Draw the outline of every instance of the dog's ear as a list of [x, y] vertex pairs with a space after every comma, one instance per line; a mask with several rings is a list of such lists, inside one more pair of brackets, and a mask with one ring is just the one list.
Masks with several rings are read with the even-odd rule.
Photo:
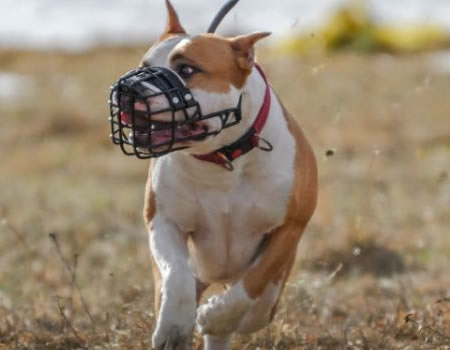
[[231, 45], [233, 50], [237, 57], [237, 62], [240, 68], [246, 71], [251, 71], [255, 63], [255, 56], [254, 45], [260, 40], [272, 34], [269, 32], [258, 32], [247, 35], [239, 36], [231, 39]]
[[166, 4], [168, 16], [168, 18], [167, 22], [163, 36], [165, 35], [174, 34], [186, 34], [186, 32], [180, 22], [177, 13], [171, 3], [170, 0], [166, 0]]

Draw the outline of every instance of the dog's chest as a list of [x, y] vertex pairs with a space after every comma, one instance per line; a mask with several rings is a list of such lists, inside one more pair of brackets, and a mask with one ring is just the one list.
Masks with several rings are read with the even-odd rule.
[[196, 184], [175, 176], [171, 179], [165, 178], [161, 187], [166, 189], [163, 196], [158, 197], [158, 201], [161, 205], [162, 213], [176, 223], [182, 232], [189, 233], [207, 232], [213, 235], [220, 233], [228, 233], [239, 232], [240, 236], [264, 234], [268, 232], [283, 221], [285, 211], [286, 197], [282, 192], [283, 184], [274, 181], [273, 183], [253, 181], [249, 179], [244, 179], [231, 187]]
[[217, 182], [209, 184], [193, 181], [162, 167], [155, 189], [158, 201], [158, 211], [177, 225], [178, 229], [189, 236], [188, 244], [191, 266], [200, 278], [208, 282], [228, 279], [237, 275], [246, 268], [255, 254], [264, 236], [283, 223], [287, 208], [292, 181], [283, 176], [244, 176], [232, 182]]

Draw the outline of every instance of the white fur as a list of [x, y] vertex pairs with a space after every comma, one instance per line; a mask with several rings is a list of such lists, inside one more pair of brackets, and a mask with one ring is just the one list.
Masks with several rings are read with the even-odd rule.
[[[192, 89], [191, 91], [196, 100], [199, 101], [201, 106], [203, 115], [207, 115], [219, 111], [237, 107], [242, 92], [231, 85], [228, 93], [218, 93], [206, 92], [199, 89]], [[189, 149], [187, 152], [191, 154], [204, 154], [209, 153], [235, 141], [241, 136], [250, 125], [250, 121], [246, 120], [242, 122], [242, 124], [222, 131], [220, 137], [211, 137]], [[219, 131], [222, 127], [222, 123], [219, 117], [207, 119], [202, 122], [208, 127], [208, 131], [213, 132]]]
[[[246, 314], [256, 307], [258, 300], [253, 300], [247, 295], [240, 279], [248, 268], [263, 237], [284, 222], [294, 180], [295, 141], [289, 130], [281, 107], [273, 92], [269, 118], [261, 136], [270, 141], [275, 149], [269, 153], [256, 149], [233, 162], [235, 170], [230, 172], [217, 165], [195, 159], [191, 154], [208, 153], [241, 137], [254, 121], [263, 102], [266, 87], [260, 74], [255, 68], [242, 91], [233, 88], [226, 94], [216, 94], [199, 90], [192, 92], [205, 111], [215, 111], [236, 106], [239, 96], [243, 94], [243, 121], [237, 126], [230, 128], [186, 151], [175, 152], [157, 160], [152, 173], [152, 188], [156, 196], [156, 216], [153, 221], [152, 253], [163, 275], [163, 300], [159, 319], [153, 339], [157, 345], [164, 341], [173, 326], [186, 330], [193, 326], [194, 277], [207, 284], [217, 282], [231, 284], [231, 288], [222, 295], [212, 299], [198, 309], [197, 324], [200, 332], [211, 335], [206, 338], [207, 350], [217, 350], [228, 349], [229, 334], [236, 331]], [[186, 45], [186, 41], [174, 40], [169, 43], [160, 44], [147, 58], [152, 64], [168, 64], [163, 58], [175, 45]], [[260, 308], [259, 314], [266, 321], [280, 289], [271, 289], [260, 299], [268, 302], [267, 308]], [[183, 307], [177, 307], [181, 300]]]
[[162, 277], [162, 293], [160, 313], [155, 331], [152, 339], [153, 347], [157, 348], [162, 346], [170, 336], [189, 340], [194, 327], [194, 323], [196, 304], [196, 290], [194, 277], [187, 263], [188, 253], [182, 237], [174, 224], [157, 214], [153, 220], [153, 226], [157, 227], [150, 236], [150, 248], [155, 261], [157, 264]]
[[[170, 53], [180, 49], [191, 41], [188, 36], [176, 36], [174, 37], [159, 43], [148, 51], [141, 62], [142, 65], [151, 66], [160, 66], [169, 67], [169, 59]], [[163, 94], [155, 97], [149, 98], [147, 102], [149, 103], [153, 111], [164, 110], [170, 107], [168, 100]], [[172, 112], [167, 112], [153, 116], [154, 120], [165, 121], [172, 121]], [[175, 113], [175, 120], [184, 120], [185, 116], [181, 110]], [[155, 92], [162, 92], [159, 88], [149, 83], [142, 83]], [[192, 109], [192, 113], [194, 113], [195, 109]], [[145, 104], [143, 109], [146, 110]]]
[[[186, 234], [193, 233], [188, 241], [190, 264], [196, 276], [205, 283], [214, 282], [231, 282], [237, 280], [247, 268], [263, 236], [282, 224], [285, 217], [294, 178], [295, 141], [288, 131], [286, 122], [275, 96], [273, 94], [270, 115], [262, 136], [273, 144], [274, 150], [269, 153], [256, 149], [233, 162], [235, 170], [230, 172], [215, 164], [197, 160], [185, 152], [177, 152], [160, 159], [156, 163], [153, 179], [153, 189], [157, 196], [157, 210], [159, 214], [174, 221], [182, 232]], [[220, 143], [221, 138], [230, 135], [236, 140], [249, 128], [239, 125], [224, 131], [217, 136], [215, 142]], [[255, 118], [262, 103], [262, 97], [259, 103], [251, 103], [255, 108], [250, 115]], [[260, 96], [264, 96], [264, 85], [259, 84]], [[255, 71], [250, 79], [261, 79]], [[247, 99], [253, 96], [248, 92]]]
[[210, 334], [216, 336], [224, 337], [234, 332], [238, 327], [243, 317], [256, 302], [248, 296], [243, 286], [242, 282], [239, 282], [232, 286], [228, 291], [221, 295], [212, 297], [204, 304], [199, 307], [197, 311], [197, 326], [201, 334]]
[[242, 319], [237, 330], [238, 333], [245, 334], [249, 334], [254, 332], [266, 326], [270, 321], [272, 310], [280, 295], [281, 289], [281, 281], [279, 284], [271, 283], [266, 289], [255, 304], [245, 315]]
[[175, 36], [174, 37], [160, 42], [156, 45], [151, 48], [145, 55], [142, 61], [144, 63], [148, 66], [168, 66], [168, 62], [170, 54], [174, 49], [180, 42], [186, 42], [186, 40], [189, 40], [189, 36]]
[[204, 338], [204, 350], [228, 350], [230, 347], [231, 341], [231, 337], [232, 336], [228, 335], [224, 337], [219, 337], [206, 335]]

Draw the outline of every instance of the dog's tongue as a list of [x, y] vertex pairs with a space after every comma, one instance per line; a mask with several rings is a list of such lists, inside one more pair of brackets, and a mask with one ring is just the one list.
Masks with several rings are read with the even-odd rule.
[[[174, 137], [175, 141], [181, 140], [189, 138], [194, 138], [202, 135], [205, 133], [205, 129], [200, 125], [196, 123], [186, 124], [179, 126], [175, 128]], [[169, 129], [152, 130], [151, 134], [151, 138], [152, 146], [156, 146], [168, 143], [172, 140], [172, 128], [167, 128]], [[149, 143], [148, 131], [149, 123], [145, 120], [141, 120], [141, 118], [135, 118], [135, 123], [137, 128], [141, 127], [146, 129], [146, 131], [139, 132], [139, 129], [136, 130], [136, 138], [140, 144], [145, 145]], [[121, 121], [123, 125], [129, 126], [133, 123], [131, 115], [125, 112], [121, 112]]]
[[[175, 129], [174, 137], [175, 141], [194, 137], [199, 136], [205, 133], [205, 130], [200, 126], [196, 124], [186, 124]], [[156, 130], [152, 131], [152, 145], [159, 145], [167, 143], [172, 140], [172, 129], [166, 129], [164, 130]], [[147, 134], [144, 135], [147, 137]]]
[[[120, 115], [120, 118], [122, 125], [127, 126], [129, 126], [133, 124], [133, 119], [131, 115], [127, 113], [122, 111]], [[137, 116], [135, 118], [135, 123], [136, 127], [142, 127], [140, 128], [148, 127], [149, 124], [147, 119]]]
[[122, 111], [120, 115], [120, 118], [123, 125], [131, 125], [132, 123], [132, 119], [131, 115]]
[[154, 130], [151, 133], [151, 145], [148, 132], [139, 132], [139, 130], [136, 130], [135, 136], [137, 140], [140, 145], [145, 147], [147, 145], [153, 147], [170, 143], [172, 140], [176, 142], [197, 137], [202, 135], [205, 133], [205, 129], [197, 124], [186, 124], [176, 128], [173, 137], [172, 134], [172, 129]]

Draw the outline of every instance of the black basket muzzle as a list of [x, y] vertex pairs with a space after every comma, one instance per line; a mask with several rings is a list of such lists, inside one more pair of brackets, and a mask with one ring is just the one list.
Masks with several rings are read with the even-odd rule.
[[[204, 116], [200, 105], [182, 79], [172, 70], [162, 67], [153, 67], [134, 70], [124, 75], [112, 86], [109, 103], [110, 113], [111, 136], [113, 143], [120, 146], [124, 154], [144, 159], [159, 157], [172, 152], [190, 147], [196, 141], [200, 141], [217, 134], [224, 129], [238, 124], [241, 120], [241, 97], [236, 107], [205, 115]], [[209, 130], [207, 124], [200, 122], [213, 118], [219, 118], [221, 126], [219, 130]]]

